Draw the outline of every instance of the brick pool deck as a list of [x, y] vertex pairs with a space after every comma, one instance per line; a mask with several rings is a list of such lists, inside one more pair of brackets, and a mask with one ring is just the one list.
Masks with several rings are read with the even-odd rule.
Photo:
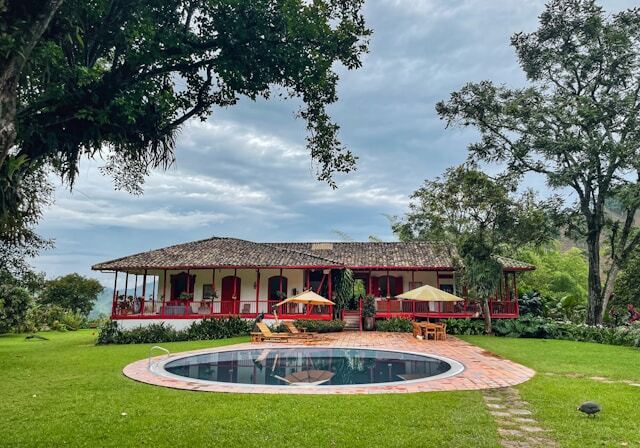
[[[312, 342], [297, 341], [291, 344], [257, 343], [246, 343], [188, 352], [175, 353], [171, 356], [253, 348], [285, 347], [295, 345], [306, 345], [336, 347], [350, 347], [393, 350], [440, 356], [458, 361], [464, 366], [464, 370], [453, 376], [440, 379], [426, 379], [408, 383], [378, 385], [322, 386], [268, 386], [225, 383], [204, 383], [187, 379], [183, 380], [163, 376], [148, 370], [148, 359], [140, 360], [126, 366], [123, 370], [124, 375], [137, 381], [165, 387], [195, 391], [239, 393], [314, 394], [362, 394], [385, 393], [407, 393], [441, 391], [476, 390], [513, 386], [526, 381], [536, 373], [531, 369], [498, 356], [478, 347], [451, 336], [445, 341], [424, 341], [413, 338], [411, 334], [401, 333], [357, 332], [345, 332], [324, 335]], [[159, 361], [166, 357], [152, 358], [152, 362]]]

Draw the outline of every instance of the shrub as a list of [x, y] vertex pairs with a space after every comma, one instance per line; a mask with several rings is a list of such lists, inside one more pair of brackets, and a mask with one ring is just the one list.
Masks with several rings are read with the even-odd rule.
[[282, 321], [278, 325], [274, 324], [272, 325], [268, 325], [269, 328], [272, 332], [277, 333], [288, 333], [288, 329], [287, 328]]
[[345, 324], [342, 320], [319, 321], [313, 320], [299, 319], [294, 321], [294, 325], [299, 328], [302, 328], [309, 332], [316, 332], [320, 333], [337, 332], [343, 331]]
[[383, 332], [412, 332], [412, 322], [410, 319], [400, 318], [390, 318], [383, 320], [378, 320], [376, 323], [376, 330]]
[[534, 338], [557, 339], [618, 345], [640, 347], [640, 324], [622, 326], [615, 328], [599, 326], [590, 326], [569, 321], [558, 321], [546, 318], [525, 316], [511, 320], [498, 320], [494, 322], [493, 329], [496, 336], [501, 336], [523, 338]]
[[35, 306], [29, 309], [23, 329], [25, 331], [33, 332], [48, 329], [58, 331], [74, 331], [83, 328], [87, 328], [88, 324], [87, 318], [82, 314], [78, 312], [73, 312], [55, 304], [48, 304]]
[[119, 328], [116, 321], [109, 321], [100, 327], [96, 343], [99, 345], [112, 344], [154, 343], [192, 340], [203, 340], [220, 339], [238, 336], [248, 335], [253, 324], [238, 317], [204, 319], [196, 322], [183, 330], [177, 330], [164, 322], [147, 325], [125, 330]]
[[121, 337], [121, 331], [118, 326], [118, 322], [114, 320], [109, 320], [99, 327], [99, 331], [98, 336], [96, 342], [97, 345], [114, 344], [120, 343]]
[[188, 340], [206, 340], [230, 338], [230, 337], [248, 335], [252, 329], [253, 323], [238, 317], [219, 318], [212, 318], [194, 322], [191, 326], [186, 329], [187, 337]]
[[26, 317], [31, 301], [31, 297], [26, 289], [12, 285], [0, 285], [0, 333], [18, 330], [25, 324]]
[[362, 316], [365, 318], [370, 317], [374, 317], [376, 313], [376, 310], [375, 299], [373, 296], [369, 295], [370, 296], [365, 297], [363, 301], [363, 305]]
[[545, 312], [545, 306], [544, 301], [538, 292], [534, 291], [530, 291], [523, 294], [518, 300], [519, 304], [520, 314], [523, 315], [539, 316], [543, 316]]
[[460, 319], [448, 319], [444, 322], [447, 326], [447, 333], [456, 335], [479, 335], [484, 334], [484, 323], [482, 320]]

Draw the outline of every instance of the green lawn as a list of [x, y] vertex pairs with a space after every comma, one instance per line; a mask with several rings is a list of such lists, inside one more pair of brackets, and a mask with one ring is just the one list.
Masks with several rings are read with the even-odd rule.
[[[278, 447], [366, 447], [409, 446], [442, 447], [498, 447], [496, 427], [485, 408], [480, 392], [432, 393], [405, 395], [350, 396], [296, 396], [215, 394], [173, 390], [137, 383], [122, 376], [121, 368], [128, 363], [148, 356], [149, 345], [95, 347], [91, 330], [66, 333], [45, 333], [50, 341], [25, 341], [23, 336], [0, 336], [0, 374], [2, 378], [0, 400], [0, 446], [22, 447], [77, 446], [217, 446]], [[546, 372], [596, 374], [619, 379], [640, 380], [640, 350], [579, 343], [476, 337], [468, 337], [470, 341], [534, 368], [542, 373], [519, 388], [523, 397], [531, 403], [536, 416], [564, 446], [632, 446], [640, 446], [637, 408], [640, 401], [640, 389], [624, 384], [602, 384], [589, 380], [544, 375]], [[596, 399], [604, 405], [604, 411], [598, 419], [588, 420], [575, 411], [577, 404], [584, 399]], [[175, 351], [232, 343], [245, 340], [240, 338], [226, 341], [161, 344]]]
[[[95, 447], [124, 446], [177, 447], [181, 446], [258, 447], [378, 447], [415, 445], [441, 447], [495, 447], [497, 443], [496, 429], [489, 415], [485, 412], [481, 394], [474, 392], [363, 396], [292, 396], [219, 394], [173, 390], [137, 383], [122, 376], [121, 370], [124, 365], [147, 356], [150, 345], [94, 347], [90, 330], [73, 333], [45, 333], [50, 341], [25, 341], [23, 336], [0, 336], [0, 374], [2, 378], [0, 400], [0, 446], [24, 447], [79, 446]], [[243, 341], [236, 339], [226, 341], [161, 344], [175, 351]]]
[[[520, 395], [532, 405], [535, 416], [544, 427], [553, 431], [554, 438], [564, 447], [640, 447], [640, 387], [632, 386], [621, 382], [627, 380], [640, 384], [640, 351], [632, 348], [598, 344], [551, 340], [517, 339], [475, 336], [464, 339], [498, 354], [535, 369], [538, 374], [531, 380], [519, 386]], [[583, 418], [575, 409], [582, 401], [592, 400], [601, 404], [603, 411], [594, 419]], [[611, 385], [588, 379], [592, 376], [606, 377], [617, 381]]]

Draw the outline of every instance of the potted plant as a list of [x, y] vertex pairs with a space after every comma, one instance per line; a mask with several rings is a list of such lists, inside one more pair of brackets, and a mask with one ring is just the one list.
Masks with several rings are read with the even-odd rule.
[[181, 294], [180, 292], [179, 299], [182, 300], [193, 300], [193, 293], [182, 292]]
[[364, 329], [369, 331], [374, 329], [375, 323], [375, 313], [376, 315], [375, 299], [373, 296], [369, 295], [364, 298], [363, 302], [363, 306], [362, 313], [364, 325]]

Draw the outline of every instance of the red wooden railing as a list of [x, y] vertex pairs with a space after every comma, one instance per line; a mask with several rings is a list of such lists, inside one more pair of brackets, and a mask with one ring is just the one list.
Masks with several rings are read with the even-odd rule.
[[330, 320], [333, 316], [333, 306], [308, 306], [301, 304], [291, 303], [275, 307], [279, 300], [231, 300], [227, 301], [193, 300], [174, 300], [157, 303], [154, 306], [140, 297], [140, 311], [134, 313], [133, 307], [128, 304], [121, 304], [115, 299], [112, 306], [112, 318], [119, 319], [185, 319], [227, 316], [235, 315], [248, 318], [255, 318], [258, 314], [263, 313], [269, 318], [274, 318], [274, 311], [278, 317], [290, 319], [303, 319]]
[[[187, 300], [173, 300], [162, 303], [152, 299], [146, 300], [139, 298], [140, 305], [135, 307], [140, 311], [134, 313], [131, 304], [123, 304], [114, 299], [112, 310], [112, 319], [193, 319], [234, 315], [247, 318], [254, 318], [262, 312], [268, 318], [275, 317], [274, 312], [281, 319], [303, 319], [328, 320], [333, 319], [333, 306], [307, 306], [302, 304], [292, 303], [276, 306], [279, 300], [203, 300], [199, 301]], [[482, 311], [480, 303], [466, 300], [459, 302], [426, 302], [409, 300], [379, 299], [376, 303], [376, 318], [400, 317], [467, 318], [479, 317]], [[513, 318], [519, 315], [518, 301], [512, 300], [489, 300], [489, 307], [492, 316], [498, 318]]]

